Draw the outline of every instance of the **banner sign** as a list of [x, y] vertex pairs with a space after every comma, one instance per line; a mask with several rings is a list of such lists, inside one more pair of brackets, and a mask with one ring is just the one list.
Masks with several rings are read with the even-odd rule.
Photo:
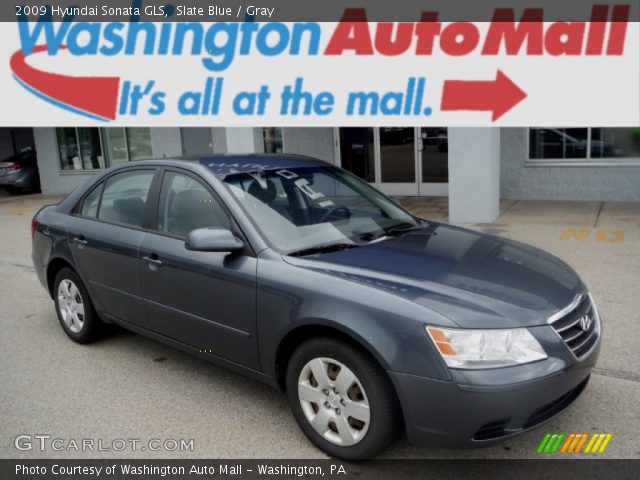
[[[236, 12], [231, 7], [145, 4], [136, 0], [126, 8], [95, 3], [78, 6], [17, 5], [14, 22], [3, 24], [0, 63], [7, 65], [0, 79], [4, 107], [13, 113], [3, 117], [3, 124], [31, 125], [36, 111], [39, 125], [214, 126], [424, 126], [435, 125], [462, 126], [598, 125], [637, 126], [640, 122], [640, 22], [632, 21], [636, 5], [620, 3], [589, 6], [582, 21], [548, 21], [543, 7], [494, 8], [491, 21], [442, 21], [437, 10], [423, 11], [413, 22], [371, 22], [366, 6], [345, 8], [338, 22], [269, 21], [276, 12], [268, 6], [241, 5]], [[142, 12], [158, 21], [141, 21]]]

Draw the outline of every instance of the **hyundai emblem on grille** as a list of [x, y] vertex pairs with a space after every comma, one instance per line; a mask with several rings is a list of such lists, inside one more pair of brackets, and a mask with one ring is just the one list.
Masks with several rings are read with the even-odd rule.
[[584, 315], [580, 320], [579, 324], [581, 329], [585, 332], [588, 331], [591, 325], [593, 320], [591, 316], [587, 315]]

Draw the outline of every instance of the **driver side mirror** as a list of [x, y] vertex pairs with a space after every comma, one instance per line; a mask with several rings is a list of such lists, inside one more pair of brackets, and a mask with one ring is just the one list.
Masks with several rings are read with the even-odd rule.
[[192, 231], [188, 234], [184, 244], [187, 250], [207, 252], [231, 252], [239, 250], [244, 247], [243, 241], [238, 238], [229, 230], [221, 228], [200, 228]]

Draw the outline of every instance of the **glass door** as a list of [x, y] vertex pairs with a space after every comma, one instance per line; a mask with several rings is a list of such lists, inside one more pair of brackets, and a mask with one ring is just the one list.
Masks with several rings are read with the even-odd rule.
[[421, 196], [448, 196], [448, 132], [446, 127], [423, 127], [418, 129], [418, 165], [420, 180], [419, 190]]
[[375, 186], [386, 194], [398, 196], [448, 196], [448, 140], [447, 129], [443, 127], [403, 127], [367, 128], [345, 127], [335, 129], [337, 139], [336, 150], [339, 165]]
[[380, 181], [378, 186], [382, 192], [392, 195], [411, 196], [419, 195], [417, 178], [415, 128], [411, 127], [383, 127], [378, 129], [379, 137], [378, 143], [379, 147], [379, 161]]
[[338, 153], [340, 166], [368, 182], [375, 185], [376, 181], [374, 135], [374, 128], [346, 127], [344, 128], [339, 128], [339, 146]]

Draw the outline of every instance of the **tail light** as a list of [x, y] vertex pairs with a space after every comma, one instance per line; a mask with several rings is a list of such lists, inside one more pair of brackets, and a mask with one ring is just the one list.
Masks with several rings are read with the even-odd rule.
[[5, 168], [12, 170], [18, 170], [22, 168], [21, 164], [13, 162], [5, 166]]
[[38, 222], [35, 216], [34, 216], [31, 221], [31, 234], [32, 238], [33, 238], [37, 229], [38, 223]]

